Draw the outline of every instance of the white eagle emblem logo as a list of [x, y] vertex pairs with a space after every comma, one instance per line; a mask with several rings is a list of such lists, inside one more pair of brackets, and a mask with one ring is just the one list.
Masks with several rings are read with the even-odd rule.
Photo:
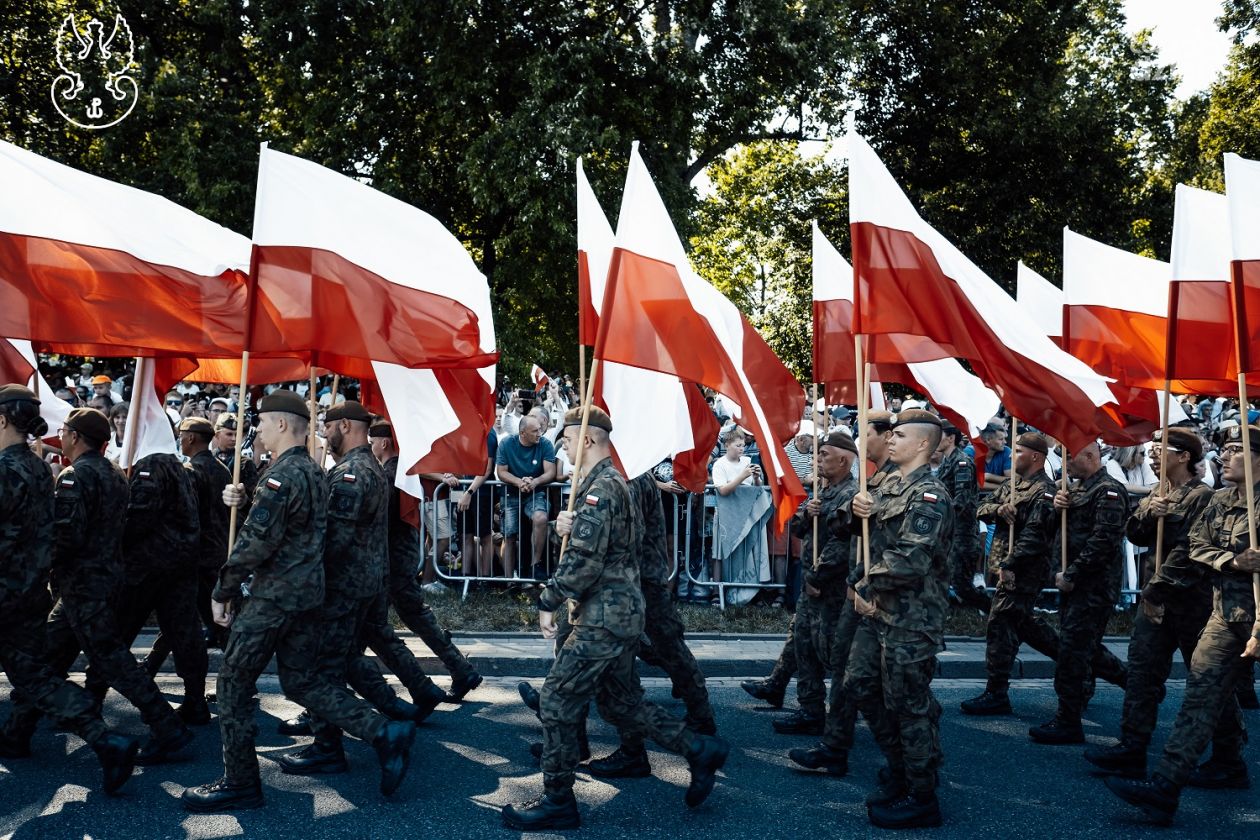
[[56, 61], [62, 73], [53, 81], [51, 92], [55, 108], [70, 123], [85, 129], [103, 129], [117, 124], [129, 115], [138, 101], [138, 85], [130, 73], [134, 65], [134, 40], [129, 25], [121, 14], [116, 15], [112, 32], [105, 38], [105, 25], [95, 17], [88, 21], [85, 34], [78, 26], [73, 14], [67, 14], [60, 26], [56, 39]]

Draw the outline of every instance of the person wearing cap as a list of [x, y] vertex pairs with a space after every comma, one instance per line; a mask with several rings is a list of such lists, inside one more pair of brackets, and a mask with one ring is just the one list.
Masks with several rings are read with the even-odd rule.
[[[227, 468], [229, 475], [233, 473], [236, 453], [237, 427], [237, 417], [235, 413], [224, 411], [214, 423], [214, 436], [211, 443], [211, 450], [215, 456]], [[240, 480], [245, 486], [243, 515], [248, 512], [248, 507], [258, 484], [260, 472], [256, 463], [243, 452], [240, 467]]]
[[586, 434], [582, 437], [583, 409], [570, 410], [563, 419], [563, 445], [580, 471], [574, 476], [577, 510], [560, 513], [555, 530], [568, 541], [554, 573], [539, 593], [539, 624], [545, 639], [557, 636], [554, 611], [567, 601], [572, 630], [558, 650], [540, 694], [539, 716], [545, 732], [541, 759], [545, 796], [521, 805], [506, 805], [501, 812], [504, 825], [522, 831], [560, 830], [580, 827], [580, 818], [573, 790], [578, 760], [578, 724], [592, 699], [596, 700], [601, 716], [618, 728], [636, 731], [689, 760], [692, 778], [685, 797], [688, 807], [697, 807], [711, 791], [730, 746], [719, 737], [693, 733], [681, 721], [645, 699], [634, 665], [640, 635], [644, 628], [644, 609], [637, 553], [644, 529], [625, 480], [612, 465], [610, 437], [613, 422], [604, 411], [589, 406]]
[[[1059, 650], [1056, 632], [1033, 610], [1041, 591], [1051, 583], [1059, 518], [1053, 504], [1056, 487], [1044, 468], [1049, 446], [1044, 436], [1034, 432], [1025, 432], [1016, 439], [1014, 467], [1017, 476], [1012, 495], [1012, 482], [1006, 481], [977, 507], [978, 519], [995, 527], [989, 559], [996, 582], [987, 623], [985, 660], [987, 681], [984, 693], [961, 702], [962, 713], [970, 715], [996, 715], [1013, 713], [1007, 690], [1020, 645], [1027, 644], [1055, 659]], [[1014, 521], [1014, 542], [1010, 542], [1010, 523]]]
[[[308, 695], [309, 726], [315, 738], [312, 744], [276, 757], [283, 771], [295, 775], [338, 773], [349, 770], [342, 741], [342, 730], [370, 743], [390, 721], [377, 711], [383, 710], [396, 721], [422, 722], [439, 702], [440, 693], [423, 709], [400, 699], [386, 683], [378, 667], [364, 655], [368, 624], [382, 594], [388, 569], [388, 481], [373, 454], [367, 435], [372, 416], [358, 401], [346, 400], [326, 411], [324, 422], [327, 444], [338, 463], [327, 473], [328, 503], [323, 551], [325, 582], [323, 605], [311, 631], [317, 656]], [[364, 700], [347, 688], [351, 684]]]
[[[806, 689], [800, 687], [805, 681], [817, 679], [817, 687], [808, 688], [821, 694], [826, 673], [833, 677], [826, 699], [821, 742], [811, 749], [792, 749], [788, 757], [798, 765], [840, 776], [847, 774], [849, 751], [852, 747], [857, 711], [855, 700], [843, 690], [843, 678], [859, 617], [847, 597], [847, 577], [853, 568], [852, 543], [853, 529], [849, 506], [859, 487], [851, 472], [859, 451], [849, 435], [835, 430], [819, 446], [819, 476], [827, 483], [816, 499], [810, 499], [794, 517], [791, 526], [803, 536], [803, 562], [810, 566], [804, 575], [802, 597], [793, 622], [801, 709], [807, 709]], [[818, 538], [817, 559], [813, 541], [816, 521]]]
[[940, 419], [928, 411], [911, 409], [894, 416], [887, 456], [897, 469], [872, 491], [857, 494], [849, 506], [853, 516], [870, 520], [870, 568], [865, 570], [860, 559], [848, 579], [854, 589], [854, 609], [864, 617], [855, 634], [842, 689], [853, 695], [888, 763], [888, 771], [867, 801], [869, 822], [884, 829], [938, 826], [942, 820], [937, 794], [937, 769], [942, 762], [939, 733], [940, 705], [930, 690], [938, 653], [943, 649], [945, 619], [948, 612], [949, 551], [954, 529], [953, 509], [947, 490], [931, 472], [930, 460], [942, 436]]
[[[55, 498], [47, 467], [31, 450], [28, 441], [48, 433], [34, 392], [20, 385], [0, 386], [0, 665], [11, 683], [14, 705], [27, 701], [54, 719], [59, 727], [76, 733], [90, 745], [102, 764], [105, 793], [112, 794], [131, 776], [139, 743], [134, 738], [108, 731], [90, 695], [57, 672], [46, 655], [45, 626], [51, 604], [48, 586], [55, 534]], [[13, 759], [31, 756], [29, 738], [13, 738], [7, 730], [0, 730], [0, 758]]]
[[[390, 487], [389, 516], [389, 563], [387, 595], [400, 621], [420, 638], [440, 660], [452, 677], [451, 690], [440, 698], [446, 702], [460, 702], [483, 682], [483, 678], [454, 642], [426, 601], [423, 586], [418, 578], [422, 555], [422, 547], [418, 530], [401, 516], [401, 491], [395, 483], [399, 465], [399, 454], [391, 425], [386, 421], [376, 421], [369, 430], [373, 454], [381, 464]], [[412, 668], [403, 653], [407, 646], [397, 647], [384, 638], [380, 643], [368, 643], [408, 689], [417, 707], [426, 708], [434, 695], [434, 685], [417, 664]]]
[[978, 539], [977, 513], [978, 491], [976, 465], [961, 446], [962, 434], [952, 423], [942, 420], [943, 433], [940, 445], [933, 457], [938, 479], [947, 487], [953, 500], [955, 515], [955, 532], [951, 560], [951, 585], [963, 606], [980, 610], [987, 615], [990, 610], [990, 599], [986, 591], [974, 583], [978, 560], [982, 552]]
[[[1260, 550], [1250, 548], [1246, 491], [1246, 458], [1250, 458], [1253, 479], [1260, 475], [1260, 428], [1252, 426], [1249, 430], [1250, 451], [1245, 450], [1240, 427], [1229, 431], [1224, 444], [1224, 478], [1234, 486], [1213, 493], [1207, 506], [1189, 532], [1189, 561], [1212, 571], [1213, 607], [1194, 649], [1182, 704], [1158, 765], [1150, 778], [1107, 777], [1108, 789], [1162, 825], [1173, 822], [1183, 787], [1192, 783], [1203, 787], [1244, 788], [1250, 785], [1242, 752], [1245, 735], [1232, 724], [1235, 685], [1260, 655], [1260, 631], [1255, 627], [1256, 607], [1252, 585], [1253, 574], [1260, 571]], [[1210, 742], [1213, 746], [1212, 757], [1201, 766], [1198, 761]]]
[[[261, 400], [257, 446], [275, 457], [265, 479], [257, 487], [253, 503], [211, 596], [215, 622], [231, 629], [219, 675], [217, 695], [225, 774], [214, 782], [187, 788], [181, 796], [185, 809], [199, 814], [261, 807], [264, 803], [255, 740], [257, 731], [252, 700], [257, 690], [257, 679], [274, 655], [282, 688], [289, 700], [332, 718], [347, 690], [319, 674], [321, 630], [325, 620], [325, 544], [330, 505], [328, 482], [305, 448], [309, 405], [293, 391], [278, 389]], [[364, 726], [354, 725], [352, 730], [373, 746], [382, 767], [381, 793], [392, 794], [406, 774], [415, 732], [412, 722], [389, 722], [370, 709], [355, 708]], [[239, 507], [245, 493], [243, 483], [225, 488], [224, 504]], [[240, 604], [246, 582], [249, 596]]]
[[1053, 719], [1029, 729], [1029, 737], [1036, 743], [1056, 745], [1084, 743], [1082, 714], [1095, 677], [1111, 678], [1124, 688], [1127, 677], [1122, 665], [1118, 674], [1107, 674], [1110, 654], [1103, 642], [1107, 623], [1119, 598], [1124, 561], [1124, 525], [1128, 517], [1128, 493], [1124, 486], [1109, 475], [1102, 464], [1099, 443], [1093, 442], [1072, 454], [1067, 463], [1068, 475], [1077, 480], [1070, 490], [1058, 489], [1054, 501], [1056, 510], [1067, 510], [1067, 569], [1055, 574], [1055, 585], [1061, 592], [1059, 647], [1054, 683], [1059, 706]]
[[[1158, 476], [1161, 458], [1167, 459], [1166, 492], [1161, 494], [1159, 486], [1142, 499], [1126, 525], [1126, 534], [1134, 545], [1153, 546], [1157, 539], [1159, 517], [1164, 519], [1161, 565], [1144, 586], [1128, 649], [1128, 679], [1121, 723], [1121, 738], [1118, 744], [1088, 749], [1084, 758], [1105, 771], [1143, 778], [1146, 774], [1148, 749], [1174, 656], [1179, 649], [1188, 669], [1197, 641], [1212, 611], [1212, 589], [1207, 567], [1189, 560], [1189, 532], [1211, 499], [1212, 492], [1194, 477], [1195, 469], [1202, 456], [1202, 444], [1192, 431], [1170, 427], [1166, 442], [1157, 437], [1152, 448], [1152, 464]], [[1205, 772], [1218, 779], [1247, 781], [1247, 773], [1240, 756], [1215, 755]], [[1228, 727], [1241, 727], [1241, 713], [1232, 697], [1228, 699], [1219, 724], [1226, 729], [1214, 740], [1217, 744], [1235, 741], [1238, 735]]]
[[100, 396], [111, 396], [111, 390], [113, 381], [109, 376], [101, 375], [92, 376], [91, 384], [93, 395]]
[[218, 396], [211, 399], [207, 406], [207, 415], [206, 419], [212, 424], [212, 428], [222, 414], [229, 411], [229, 401], [224, 397]]
[[[152, 452], [132, 465], [128, 477], [129, 490], [122, 543], [125, 576], [117, 602], [117, 614], [123, 641], [130, 648], [151, 614], [156, 614], [160, 631], [174, 651], [176, 671], [185, 685], [185, 698], [175, 713], [186, 723], [207, 724], [210, 718], [205, 699], [208, 658], [196, 610], [196, 551], [200, 535], [200, 522], [191, 474], [172, 452]], [[103, 697], [107, 689], [96, 666], [89, 665], [86, 676], [86, 688]], [[187, 729], [169, 734], [167, 751], [173, 754], [192, 739]]]
[[[64, 676], [82, 651], [86, 654], [90, 667], [138, 709], [151, 734], [137, 754], [137, 763], [156, 764], [170, 758], [190, 742], [192, 735], [130, 652], [116, 608], [125, 577], [122, 547], [125, 516], [129, 495], [126, 477], [100, 453], [111, 432], [106, 416], [93, 408], [71, 410], [60, 433], [61, 452], [73, 463], [57, 476], [52, 571], [60, 598], [47, 620], [47, 661], [56, 674]], [[16, 698], [13, 709], [0, 734], [0, 740], [27, 746], [42, 713], [28, 698]]]

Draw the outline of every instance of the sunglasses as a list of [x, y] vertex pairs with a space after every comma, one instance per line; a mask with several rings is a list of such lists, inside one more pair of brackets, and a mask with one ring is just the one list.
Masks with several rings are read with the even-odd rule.
[[183, 402], [179, 400], [168, 400], [165, 404], [169, 407], [178, 408], [183, 406]]

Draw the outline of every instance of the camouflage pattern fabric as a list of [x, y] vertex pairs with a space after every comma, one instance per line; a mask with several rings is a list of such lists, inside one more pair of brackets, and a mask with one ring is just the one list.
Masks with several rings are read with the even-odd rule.
[[973, 581], [981, 551], [978, 539], [977, 510], [979, 493], [975, 463], [960, 446], [956, 447], [943, 458], [937, 469], [937, 477], [949, 492], [953, 501], [955, 520], [955, 529], [950, 561], [952, 587], [964, 605], [988, 612], [990, 607], [989, 595], [975, 586]]
[[1051, 584], [1056, 556], [1059, 516], [1053, 505], [1056, 489], [1052, 479], [1040, 472], [1030, 478], [1016, 477], [1014, 496], [1016, 512], [1014, 547], [1009, 546], [1009, 523], [998, 515], [997, 510], [1012, 499], [1011, 482], [1005, 481], [976, 509], [979, 520], [996, 526], [990, 554], [990, 567], [994, 572], [1011, 571], [1015, 579], [1013, 584], [999, 583], [997, 589], [1035, 595]]

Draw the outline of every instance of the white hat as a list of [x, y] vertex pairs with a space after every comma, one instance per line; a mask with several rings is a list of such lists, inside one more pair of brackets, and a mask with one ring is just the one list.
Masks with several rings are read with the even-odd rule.
[[812, 421], [808, 419], [801, 419], [798, 431], [794, 437], [806, 436], [813, 437], [816, 433], [815, 427]]

